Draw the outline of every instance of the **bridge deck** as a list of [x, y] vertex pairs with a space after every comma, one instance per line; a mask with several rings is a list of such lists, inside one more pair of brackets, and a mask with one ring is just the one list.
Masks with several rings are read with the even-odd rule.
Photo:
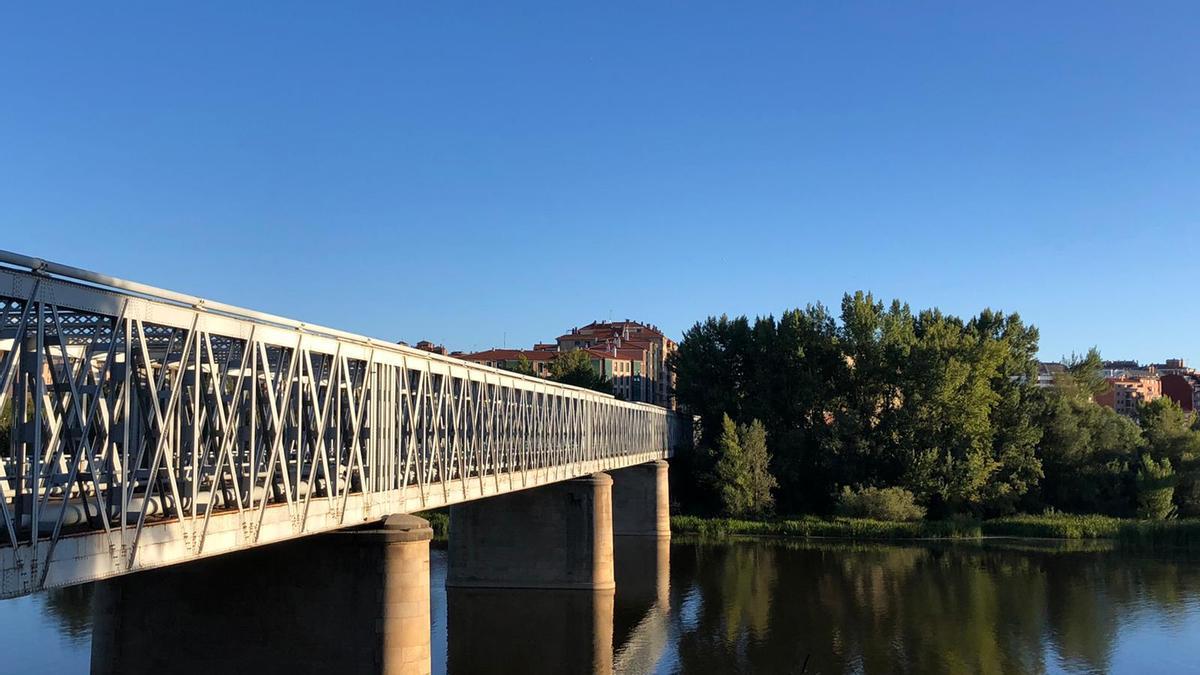
[[611, 396], [180, 294], [0, 251], [0, 346], [0, 411], [10, 410], [13, 424], [8, 439], [0, 435], [0, 598], [107, 577], [378, 520], [386, 515], [433, 508], [667, 457], [691, 436], [689, 421], [660, 407], [619, 401]]

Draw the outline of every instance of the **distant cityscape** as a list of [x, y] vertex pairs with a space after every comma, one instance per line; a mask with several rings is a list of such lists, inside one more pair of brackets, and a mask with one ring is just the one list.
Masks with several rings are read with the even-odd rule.
[[536, 343], [529, 349], [493, 348], [477, 352], [448, 351], [444, 346], [425, 340], [415, 343], [414, 348], [513, 371], [524, 358], [538, 377], [549, 377], [554, 359], [560, 354], [581, 350], [589, 356], [593, 371], [612, 383], [613, 395], [625, 400], [649, 403], [675, 410], [674, 377], [667, 365], [667, 359], [677, 348], [676, 343], [667, 337], [654, 325], [627, 319], [623, 321], [594, 321], [581, 327], [574, 327], [551, 342]]
[[[538, 377], [550, 377], [552, 363], [557, 355], [582, 349], [588, 354], [594, 371], [611, 382], [614, 395], [625, 400], [649, 403], [676, 409], [674, 375], [667, 366], [667, 359], [678, 347], [654, 325], [627, 319], [623, 321], [594, 321], [581, 327], [575, 327], [551, 341], [536, 343], [529, 349], [498, 347], [476, 352], [448, 351], [444, 346], [425, 340], [415, 343], [414, 348], [513, 371], [523, 358]], [[1162, 363], [1142, 364], [1133, 360], [1104, 360], [1102, 374], [1110, 386], [1106, 392], [1095, 397], [1096, 402], [1130, 418], [1135, 417], [1139, 406], [1163, 397], [1169, 398], [1186, 411], [1200, 411], [1200, 371], [1187, 365], [1183, 358], [1171, 358]], [[1067, 370], [1063, 362], [1039, 362], [1037, 383], [1038, 387], [1053, 387], [1057, 376]]]
[[[1102, 373], [1110, 386], [1106, 392], [1095, 397], [1096, 402], [1108, 407], [1125, 416], [1135, 417], [1139, 406], [1162, 397], [1168, 397], [1186, 411], [1200, 410], [1200, 372], [1187, 366], [1183, 359], [1167, 359], [1164, 363], [1143, 365], [1135, 361], [1105, 361]], [[1055, 378], [1066, 369], [1062, 363], [1040, 362], [1038, 376], [1038, 387], [1054, 387]]]

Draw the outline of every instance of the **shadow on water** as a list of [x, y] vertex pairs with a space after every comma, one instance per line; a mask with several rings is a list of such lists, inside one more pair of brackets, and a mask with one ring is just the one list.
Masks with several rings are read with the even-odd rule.
[[53, 621], [60, 633], [69, 643], [77, 645], [86, 645], [92, 634], [92, 610], [95, 585], [89, 583], [63, 588], [50, 590], [43, 594], [42, 610], [45, 616]]
[[614, 591], [546, 590], [508, 590], [447, 588], [448, 623], [448, 672], [453, 673], [572, 673], [612, 672], [612, 626], [614, 603]]
[[335, 672], [340, 673], [380, 673], [389, 636], [400, 628], [382, 622], [386, 548], [368, 540], [335, 534], [257, 549], [119, 578], [96, 585], [91, 663], [93, 673]]
[[[374, 544], [356, 544], [353, 537], [330, 536], [282, 544], [48, 593], [44, 611], [53, 614], [64, 633], [85, 637], [91, 632], [91, 666], [94, 673], [328, 672], [381, 673], [381, 653], [397, 627], [380, 622], [385, 550]], [[670, 540], [620, 538], [614, 553], [620, 592], [521, 590], [442, 589], [445, 556], [435, 552], [431, 601], [435, 624], [444, 610], [445, 632], [434, 629], [435, 649], [446, 656], [434, 660], [453, 673], [500, 672], [517, 673], [612, 672], [616, 645], [623, 670], [652, 668], [665, 644]], [[614, 641], [614, 625], [621, 625], [621, 636]]]

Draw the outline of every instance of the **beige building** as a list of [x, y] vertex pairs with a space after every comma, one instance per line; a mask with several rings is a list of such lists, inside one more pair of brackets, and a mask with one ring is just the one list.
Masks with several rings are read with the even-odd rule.
[[1110, 386], [1108, 391], [1095, 397], [1096, 402], [1111, 408], [1120, 414], [1129, 417], [1135, 417], [1140, 405], [1157, 399], [1162, 396], [1162, 386], [1159, 377], [1155, 375], [1125, 375], [1106, 378]]
[[628, 400], [647, 402], [674, 409], [674, 378], [667, 365], [667, 360], [677, 347], [676, 343], [665, 336], [655, 326], [628, 320], [615, 322], [593, 322], [558, 337], [556, 341], [559, 351], [571, 351], [577, 349], [587, 349], [595, 355], [593, 362], [603, 376], [613, 379], [614, 394]]
[[514, 369], [522, 357], [528, 360], [538, 376], [549, 377], [552, 362], [557, 354], [579, 350], [587, 351], [595, 372], [611, 382], [614, 395], [625, 400], [651, 403], [674, 409], [674, 378], [667, 365], [667, 359], [676, 349], [676, 343], [665, 336], [654, 326], [626, 320], [621, 322], [594, 322], [558, 337], [555, 343], [537, 343], [532, 350], [494, 349], [468, 354], [451, 354], [459, 358], [499, 368]]

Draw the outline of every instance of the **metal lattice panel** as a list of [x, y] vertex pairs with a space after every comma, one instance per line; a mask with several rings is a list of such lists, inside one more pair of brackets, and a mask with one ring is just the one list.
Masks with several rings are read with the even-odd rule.
[[[13, 430], [0, 449], [0, 598], [95, 579], [376, 520], [386, 515], [432, 508], [668, 457], [677, 445], [692, 440], [689, 422], [663, 409], [402, 347], [219, 305], [181, 301], [179, 295], [126, 282], [90, 285], [49, 275], [43, 264], [33, 273], [0, 266], [0, 410], [11, 409]], [[30, 260], [2, 253], [3, 262]]]

